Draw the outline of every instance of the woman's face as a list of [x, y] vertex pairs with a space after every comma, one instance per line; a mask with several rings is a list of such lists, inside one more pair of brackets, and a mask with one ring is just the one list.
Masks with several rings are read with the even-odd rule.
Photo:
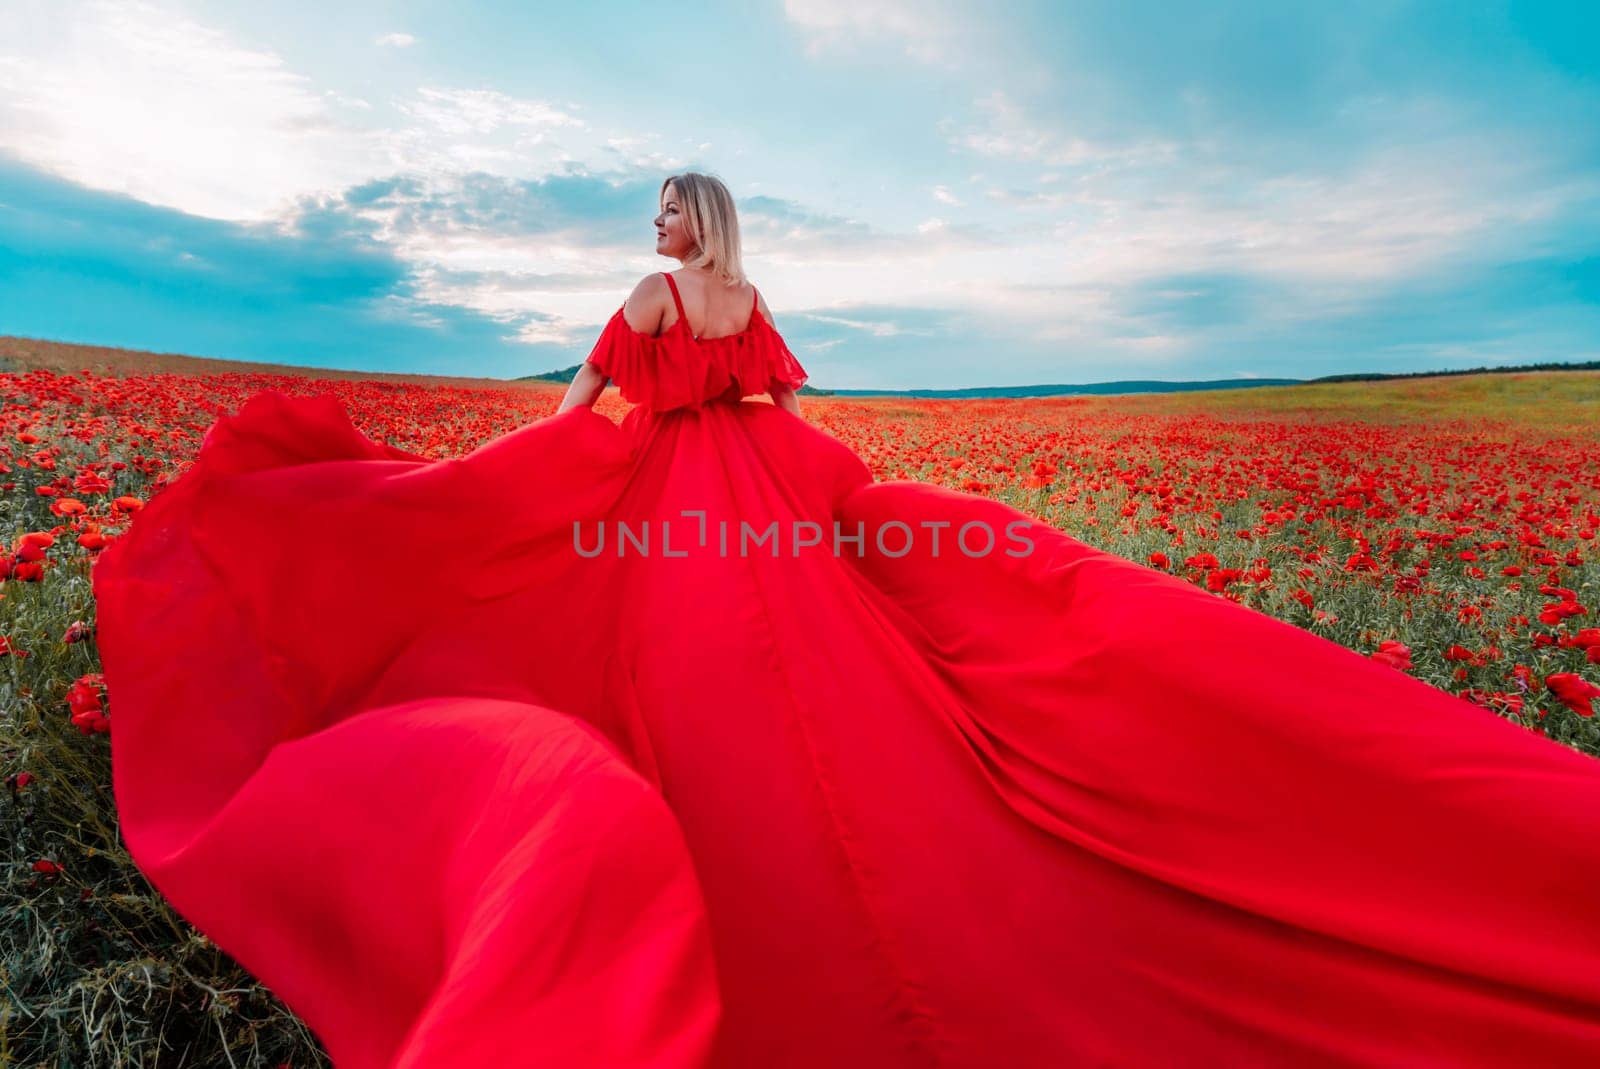
[[696, 245], [694, 239], [689, 235], [683, 212], [674, 187], [669, 184], [663, 194], [660, 212], [654, 221], [657, 232], [656, 250], [660, 255], [683, 259], [691, 254]]

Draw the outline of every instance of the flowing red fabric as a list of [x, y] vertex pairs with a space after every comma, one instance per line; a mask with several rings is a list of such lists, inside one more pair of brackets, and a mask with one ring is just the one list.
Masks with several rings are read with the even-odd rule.
[[863, 460], [832, 436], [776, 406], [739, 400], [805, 373], [761, 316], [737, 336], [641, 335], [617, 313], [591, 356], [638, 405], [619, 425], [584, 407], [533, 422], [456, 459], [432, 461], [365, 438], [335, 399], [262, 392], [208, 430], [195, 465], [158, 494], [94, 567], [101, 655], [112, 699], [114, 783], [124, 837], [135, 861], [176, 908], [270, 987], [316, 1031], [338, 1066], [951, 1067], [1594, 1064], [1600, 1042], [1600, 764], [1336, 644], [1069, 537], [995, 501], [911, 481], [873, 482]]

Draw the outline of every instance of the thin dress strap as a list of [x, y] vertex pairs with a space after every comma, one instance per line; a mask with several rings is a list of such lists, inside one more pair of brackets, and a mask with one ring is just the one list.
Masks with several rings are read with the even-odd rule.
[[685, 324], [688, 329], [687, 317], [675, 281], [670, 273], [662, 272], [667, 281], [672, 293], [679, 317]]

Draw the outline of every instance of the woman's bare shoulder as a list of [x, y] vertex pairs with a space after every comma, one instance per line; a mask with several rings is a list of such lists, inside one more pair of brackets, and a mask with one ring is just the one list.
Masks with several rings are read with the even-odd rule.
[[665, 276], [658, 272], [654, 272], [643, 277], [635, 286], [625, 301], [623, 310], [625, 320], [634, 330], [651, 335], [658, 334], [664, 321], [665, 309], [671, 305], [670, 291]]

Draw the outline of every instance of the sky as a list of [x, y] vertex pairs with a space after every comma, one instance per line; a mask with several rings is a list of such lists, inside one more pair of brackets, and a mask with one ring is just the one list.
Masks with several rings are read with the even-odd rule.
[[675, 171], [707, 171], [726, 182], [738, 205], [745, 265], [815, 387], [893, 389], [1401, 372], [1600, 358], [1600, 6], [1592, 3], [979, 2], [852, 0], [678, 4], [89, 2], [0, 0], [0, 334], [305, 366], [511, 378], [578, 364], [639, 278], [680, 264], [653, 251], [660, 182]]

